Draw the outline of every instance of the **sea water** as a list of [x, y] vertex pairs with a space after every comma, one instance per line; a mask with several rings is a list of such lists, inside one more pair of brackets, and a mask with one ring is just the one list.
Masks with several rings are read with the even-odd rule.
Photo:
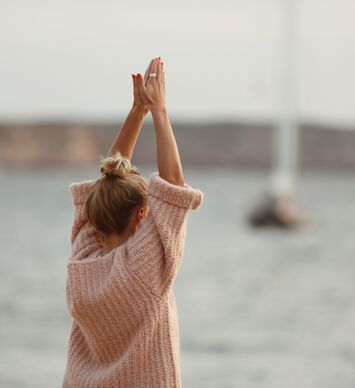
[[[354, 388], [355, 381], [355, 179], [349, 175], [309, 173], [300, 176], [295, 194], [297, 204], [309, 214], [310, 222], [301, 230], [293, 232], [275, 229], [255, 230], [246, 223], [246, 216], [268, 185], [268, 175], [260, 172], [213, 168], [185, 168], [185, 182], [204, 191], [204, 201], [199, 210], [190, 212], [187, 223], [188, 231], [182, 263], [174, 285], [178, 311], [181, 347], [181, 374], [184, 388], [214, 387], [257, 388]], [[69, 190], [69, 183], [99, 177], [95, 169], [80, 170], [54, 169], [22, 170], [0, 169], [0, 243], [0, 387], [39, 388], [59, 388], [63, 379], [71, 320], [65, 304], [66, 263], [70, 254], [70, 231], [73, 214]], [[154, 167], [141, 169], [148, 178]]]

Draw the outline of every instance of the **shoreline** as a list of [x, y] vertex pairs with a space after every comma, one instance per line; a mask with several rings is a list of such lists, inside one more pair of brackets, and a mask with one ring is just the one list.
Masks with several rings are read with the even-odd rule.
[[[96, 165], [100, 155], [106, 154], [122, 122], [115, 123], [43, 122], [23, 124], [19, 123], [0, 124], [0, 163], [6, 167], [26, 167], [37, 168], [42, 166], [51, 167], [61, 166], [80, 167]], [[252, 124], [233, 122], [216, 122], [190, 123], [171, 120], [182, 160], [186, 165], [197, 166], [225, 166], [245, 168], [270, 169], [272, 165], [273, 127], [269, 124]], [[355, 171], [355, 131], [317, 125], [302, 124], [299, 133], [299, 170], [334, 170]], [[132, 162], [138, 164], [155, 164], [156, 150], [154, 130], [152, 122], [144, 122]]]

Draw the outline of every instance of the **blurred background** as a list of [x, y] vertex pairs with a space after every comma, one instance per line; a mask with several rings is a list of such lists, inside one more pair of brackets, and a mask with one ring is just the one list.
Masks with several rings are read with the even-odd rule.
[[[70, 231], [73, 213], [68, 184], [99, 176], [99, 155], [105, 155], [133, 102], [131, 73], [144, 72], [151, 58], [160, 55], [165, 64], [168, 108], [180, 151], [186, 183], [205, 192], [203, 207], [189, 215], [184, 259], [174, 286], [179, 315], [181, 350], [181, 370], [183, 387], [290, 388], [342, 388], [355, 386], [355, 244], [354, 240], [355, 224], [355, 29], [353, 21], [355, 4], [352, 0], [313, 0], [155, 1], [145, 2], [82, 0], [0, 0], [0, 194], [0, 239], [3, 247], [0, 262], [0, 387], [60, 388], [64, 372], [71, 321], [65, 302], [66, 264], [70, 254]], [[146, 176], [156, 170], [155, 140], [151, 117], [147, 116], [132, 160]]]

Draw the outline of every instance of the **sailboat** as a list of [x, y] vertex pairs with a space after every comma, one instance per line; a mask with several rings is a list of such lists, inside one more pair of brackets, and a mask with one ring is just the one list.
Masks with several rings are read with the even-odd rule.
[[281, 2], [284, 9], [283, 57], [280, 84], [280, 102], [281, 100], [279, 118], [273, 132], [273, 172], [271, 180], [271, 186], [260, 202], [248, 216], [249, 221], [252, 225], [257, 227], [266, 226], [276, 226], [288, 228], [298, 226], [303, 223], [304, 217], [298, 209], [293, 198], [293, 194], [297, 177], [298, 155], [298, 135], [297, 90], [297, 17], [296, 0], [282, 0]]

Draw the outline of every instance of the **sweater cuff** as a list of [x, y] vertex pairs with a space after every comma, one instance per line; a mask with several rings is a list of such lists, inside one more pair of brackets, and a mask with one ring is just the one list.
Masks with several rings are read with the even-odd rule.
[[94, 186], [96, 182], [96, 180], [86, 180], [88, 181], [77, 182], [71, 183], [69, 187], [71, 193], [72, 199], [73, 204], [76, 205], [83, 203], [86, 199], [86, 198]]
[[198, 189], [196, 189], [185, 183], [184, 186], [175, 185], [167, 181], [161, 177], [158, 172], [151, 173], [148, 191], [148, 193], [155, 197], [174, 205], [181, 207], [195, 210], [200, 206], [203, 201], [203, 197], [204, 195], [202, 191]]

